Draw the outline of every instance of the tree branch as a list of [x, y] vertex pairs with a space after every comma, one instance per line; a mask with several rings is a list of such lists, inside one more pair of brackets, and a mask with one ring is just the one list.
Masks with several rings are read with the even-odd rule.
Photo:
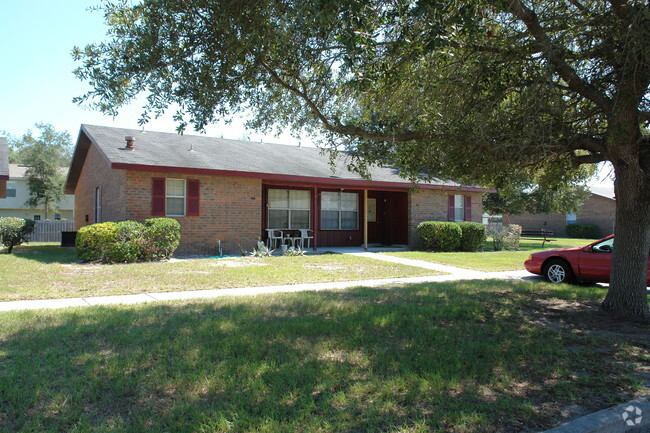
[[564, 50], [553, 43], [541, 25], [534, 11], [528, 8], [519, 0], [509, 0], [509, 5], [513, 14], [525, 24], [531, 34], [540, 45], [542, 52], [571, 90], [581, 95], [594, 103], [605, 113], [610, 113], [612, 104], [610, 99], [596, 88], [578, 76], [577, 72], [565, 60], [565, 55]]
[[278, 85], [289, 91], [303, 100], [312, 113], [321, 123], [326, 130], [339, 134], [373, 140], [391, 142], [404, 142], [426, 138], [425, 134], [417, 132], [408, 132], [397, 134], [386, 134], [371, 132], [357, 126], [344, 125], [337, 121], [332, 121], [326, 117], [306, 92], [301, 90], [282, 79], [278, 73], [266, 62], [258, 57], [257, 61], [260, 65]]
[[583, 164], [593, 164], [609, 160], [603, 155], [596, 152], [596, 154], [580, 155], [574, 155], [572, 158], [572, 162], [575, 167], [579, 166]]

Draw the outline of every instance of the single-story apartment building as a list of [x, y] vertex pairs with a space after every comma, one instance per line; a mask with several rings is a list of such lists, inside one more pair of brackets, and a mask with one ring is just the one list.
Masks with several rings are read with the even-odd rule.
[[192, 135], [184, 135], [87, 125], [82, 124], [67, 179], [64, 192], [75, 195], [74, 230], [86, 225], [106, 221], [137, 220], [166, 216], [177, 219], [181, 226], [181, 243], [178, 252], [182, 254], [214, 254], [218, 241], [226, 253], [237, 253], [240, 247], [250, 250], [259, 239], [266, 240], [268, 229], [310, 229], [313, 247], [409, 244], [416, 247], [420, 241], [415, 229], [420, 222], [429, 220], [481, 222], [483, 189], [442, 180], [415, 185], [401, 177], [393, 167], [378, 167], [371, 170], [372, 180], [367, 180], [348, 170], [344, 155], [330, 164], [329, 156], [317, 148], [253, 142]]
[[8, 149], [7, 141], [6, 137], [0, 137], [0, 199], [6, 198], [6, 184], [9, 179]]
[[518, 224], [525, 230], [539, 230], [543, 229], [552, 230], [556, 236], [566, 236], [566, 226], [569, 224], [594, 224], [598, 226], [603, 237], [614, 233], [615, 225], [616, 203], [614, 192], [612, 188], [602, 187], [595, 187], [590, 187], [590, 195], [583, 204], [579, 212], [573, 214], [569, 213], [541, 214], [536, 214], [524, 213], [520, 215], [507, 215], [504, 219], [504, 223]]

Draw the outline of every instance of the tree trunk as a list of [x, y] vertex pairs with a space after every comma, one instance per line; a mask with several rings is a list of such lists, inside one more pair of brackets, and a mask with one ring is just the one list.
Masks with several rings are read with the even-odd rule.
[[644, 172], [645, 168], [640, 164], [631, 164], [629, 158], [613, 160], [616, 176], [615, 186], [616, 200], [616, 217], [615, 238], [610, 281], [610, 287], [606, 297], [602, 304], [602, 308], [618, 317], [633, 321], [650, 323], [650, 313], [647, 300], [647, 286], [648, 262], [650, 247], [650, 182]]

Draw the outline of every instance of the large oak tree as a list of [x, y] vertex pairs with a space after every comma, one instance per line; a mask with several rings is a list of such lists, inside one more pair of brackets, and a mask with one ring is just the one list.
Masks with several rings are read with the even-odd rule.
[[509, 186], [557, 188], [585, 177], [585, 166], [608, 160], [614, 165], [617, 204], [616, 247], [613, 254], [612, 284], [602, 307], [632, 320], [650, 321], [646, 292], [646, 272], [650, 242], [650, 142], [642, 127], [650, 120], [650, 7], [646, 0], [509, 0], [491, 1], [323, 0], [144, 0], [134, 5], [126, 2], [108, 3], [102, 7], [111, 30], [108, 41], [74, 50], [80, 65], [76, 74], [94, 89], [76, 101], [91, 103], [104, 112], [114, 112], [143, 91], [148, 98], [143, 121], [174, 106], [181, 130], [190, 124], [197, 130], [236, 111], [249, 110], [255, 114], [250, 126], [263, 129], [279, 125], [309, 132], [324, 131], [325, 141], [348, 149], [351, 165], [363, 174], [368, 164], [390, 163], [411, 177], [444, 176], [497, 188]]

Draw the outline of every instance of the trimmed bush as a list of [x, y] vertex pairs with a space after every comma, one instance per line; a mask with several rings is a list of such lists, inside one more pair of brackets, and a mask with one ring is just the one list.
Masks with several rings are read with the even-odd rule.
[[2, 217], [0, 220], [0, 237], [2, 244], [7, 248], [7, 252], [11, 253], [14, 247], [28, 241], [28, 237], [33, 233], [35, 222], [32, 220], [14, 217]]
[[600, 227], [594, 224], [570, 224], [566, 226], [566, 236], [569, 237], [575, 238], [594, 239], [598, 239], [602, 237]]
[[154, 218], [145, 220], [144, 224], [145, 228], [145, 235], [144, 256], [145, 260], [160, 259], [169, 259], [180, 243], [180, 224], [175, 219], [167, 218]]
[[119, 231], [117, 223], [111, 222], [105, 222], [82, 227], [78, 231], [76, 238], [76, 245], [77, 255], [80, 260], [89, 261], [110, 261], [110, 251], [114, 248], [118, 241], [118, 235]]
[[133, 221], [121, 221], [116, 223], [118, 232], [117, 235], [117, 241], [111, 248], [108, 254], [108, 261], [113, 262], [134, 262], [143, 259], [144, 253], [144, 238], [145, 226], [139, 222]]
[[147, 219], [144, 224], [134, 221], [110, 222], [95, 224], [83, 227], [77, 232], [76, 245], [78, 258], [85, 261], [100, 261], [110, 263], [126, 263], [144, 260], [157, 260], [170, 258], [178, 246], [180, 239], [180, 224], [175, 220], [167, 218]]
[[460, 250], [469, 252], [481, 251], [487, 235], [486, 227], [482, 223], [468, 222], [459, 222], [458, 225], [461, 229], [461, 235]]
[[445, 222], [427, 221], [419, 224], [417, 228], [417, 232], [423, 241], [425, 249], [435, 251], [453, 251], [457, 250], [461, 243], [462, 231], [458, 224], [451, 222]]

